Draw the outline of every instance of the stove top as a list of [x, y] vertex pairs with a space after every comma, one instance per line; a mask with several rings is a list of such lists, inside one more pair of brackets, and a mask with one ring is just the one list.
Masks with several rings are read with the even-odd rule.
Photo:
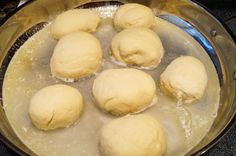
[[[232, 5], [234, 0], [193, 0], [196, 2], [202, 4], [206, 8], [222, 22], [228, 28], [231, 33], [233, 38], [236, 39], [236, 5]], [[236, 156], [236, 122], [235, 122], [228, 132], [225, 135], [215, 146], [206, 153], [203, 155], [212, 156]], [[28, 1], [29, 0], [1, 0], [0, 3], [0, 22], [7, 17], [18, 7], [24, 3]], [[18, 155], [1, 142], [0, 143], [0, 156], [15, 156]]]

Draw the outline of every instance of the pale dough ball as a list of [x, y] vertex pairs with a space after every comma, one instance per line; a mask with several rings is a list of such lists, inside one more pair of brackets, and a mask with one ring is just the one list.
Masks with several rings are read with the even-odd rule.
[[112, 40], [111, 46], [111, 50], [114, 57], [119, 61], [129, 65], [133, 65], [141, 67], [157, 67], [160, 62], [164, 54], [164, 49], [162, 45], [162, 43], [160, 39], [156, 33], [146, 28], [136, 27], [138, 28], [132, 28], [126, 29], [117, 34]]
[[102, 72], [95, 80], [93, 86], [93, 94], [95, 99], [99, 106], [103, 111], [108, 112], [114, 115], [124, 115], [130, 113], [138, 112], [143, 110], [152, 104], [152, 100], [156, 97], [156, 87], [155, 82], [151, 76], [142, 71], [136, 69], [128, 68], [124, 68], [122, 69], [110, 69]]
[[131, 115], [116, 119], [107, 124], [102, 128], [100, 138], [100, 143], [101, 153], [105, 156], [163, 156], [166, 151], [166, 139], [164, 130], [161, 124], [151, 116], [141, 114], [143, 115]]
[[29, 108], [29, 114], [32, 121], [35, 126], [40, 129], [45, 130], [50, 130], [63, 127], [66, 127], [74, 123], [79, 117], [83, 108], [83, 99], [79, 91], [76, 89], [67, 85], [57, 84], [58, 85], [53, 85], [45, 87], [40, 90], [31, 98]]
[[149, 8], [143, 5], [134, 3], [128, 3], [130, 4], [125, 4], [119, 7], [115, 13], [114, 16], [114, 24], [117, 30], [120, 30], [133, 27], [143, 27], [148, 28], [152, 26], [154, 22], [154, 18], [155, 16], [152, 10]]
[[100, 22], [100, 18], [95, 12], [88, 9], [74, 9], [62, 13], [56, 17], [55, 21], [52, 24], [51, 28], [51, 32], [54, 38], [59, 39], [65, 35], [66, 35], [73, 32], [79, 31], [92, 32], [96, 31], [96, 29], [98, 25]]
[[55, 48], [51, 59], [50, 65], [52, 74], [58, 78], [63, 80], [74, 79], [78, 79], [82, 77], [85, 77], [93, 73], [100, 68], [100, 67], [102, 63], [102, 51], [100, 43], [98, 39], [97, 39], [92, 35], [88, 33], [84, 32], [78, 32], [67, 35], [60, 39]]
[[186, 103], [190, 103], [197, 100], [201, 99], [204, 93], [205, 89], [206, 88], [208, 79], [206, 71], [204, 66], [202, 62], [195, 58], [191, 56], [181, 56], [172, 61], [161, 75], [160, 80], [160, 86], [162, 90], [163, 91], [168, 94], [176, 98], [178, 101]]

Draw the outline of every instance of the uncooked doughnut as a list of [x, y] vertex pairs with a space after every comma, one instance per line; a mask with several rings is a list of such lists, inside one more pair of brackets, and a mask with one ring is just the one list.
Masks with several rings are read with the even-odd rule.
[[166, 140], [164, 131], [162, 126], [159, 122], [149, 115], [145, 115], [129, 115], [112, 121], [104, 126], [101, 131], [100, 140], [100, 147], [101, 153], [105, 156], [163, 156], [166, 151]]
[[152, 100], [156, 97], [156, 87], [155, 82], [151, 76], [142, 71], [136, 69], [128, 68], [123, 68], [121, 69], [110, 69], [102, 72], [95, 80], [93, 86], [93, 94], [96, 101], [98, 105], [103, 111], [108, 112], [114, 115], [124, 115], [130, 113], [138, 112], [143, 110], [152, 104]]
[[56, 85], [48, 86], [40, 90], [31, 98], [29, 108], [29, 114], [32, 121], [35, 126], [40, 129], [45, 130], [50, 130], [63, 127], [66, 127], [74, 123], [79, 117], [83, 108], [83, 99], [79, 91], [76, 89], [66, 85], [58, 84]]
[[117, 30], [120, 30], [133, 27], [142, 27], [149, 28], [153, 25], [154, 21], [154, 16], [155, 18], [153, 11], [149, 8], [143, 5], [134, 3], [128, 3], [130, 4], [125, 4], [119, 7], [115, 13], [114, 18], [114, 25]]
[[70, 80], [79, 79], [79, 78], [88, 76], [93, 73], [99, 69], [102, 63], [102, 51], [100, 43], [98, 39], [97, 39], [92, 35], [88, 33], [84, 32], [78, 32], [67, 35], [60, 39], [55, 48], [51, 59], [50, 65], [52, 74], [56, 77], [62, 80]]
[[94, 11], [87, 9], [74, 9], [72, 10], [71, 10], [64, 12], [56, 17], [55, 21], [52, 24], [51, 28], [51, 32], [53, 36], [55, 39], [59, 39], [65, 35], [66, 35], [73, 32], [79, 31], [92, 32], [96, 31], [96, 29], [98, 25], [100, 22], [100, 18]]
[[185, 103], [190, 103], [197, 100], [201, 99], [204, 93], [207, 83], [208, 80], [206, 71], [204, 66], [202, 62], [195, 58], [191, 56], [181, 56], [172, 61], [167, 67], [160, 77], [160, 88], [166, 93], [174, 97], [179, 101]]
[[117, 34], [112, 40], [111, 46], [111, 50], [113, 55], [117, 60], [121, 62], [129, 65], [133, 65], [141, 67], [157, 67], [160, 62], [164, 54], [164, 50], [160, 39], [156, 33], [146, 28], [142, 28], [140, 27], [138, 28], [132, 28], [126, 29]]

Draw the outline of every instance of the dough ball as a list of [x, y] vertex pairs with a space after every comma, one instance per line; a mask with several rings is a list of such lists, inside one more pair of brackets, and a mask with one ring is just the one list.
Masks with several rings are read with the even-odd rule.
[[79, 31], [92, 32], [96, 31], [96, 29], [98, 25], [100, 22], [100, 17], [94, 12], [88, 9], [74, 9], [72, 10], [71, 10], [64, 12], [56, 17], [55, 21], [52, 24], [51, 28], [51, 32], [53, 36], [55, 39], [59, 39], [65, 35], [66, 35], [73, 32]]
[[133, 65], [141, 67], [157, 67], [160, 62], [164, 54], [164, 50], [160, 39], [156, 33], [146, 28], [142, 28], [140, 27], [138, 28], [132, 28], [126, 29], [117, 34], [112, 40], [111, 47], [112, 53], [115, 58], [119, 61], [125, 63], [129, 65]]
[[115, 13], [114, 18], [114, 25], [118, 31], [119, 30], [120, 30], [133, 27], [143, 27], [148, 28], [152, 26], [154, 22], [154, 18], [155, 16], [152, 10], [146, 6], [134, 3], [128, 3], [130, 4], [125, 4], [119, 7]]
[[178, 101], [186, 103], [190, 103], [194, 101], [198, 100], [203, 96], [205, 88], [206, 88], [208, 79], [206, 71], [204, 66], [201, 61], [191, 56], [181, 56], [176, 59], [169, 64], [165, 70], [161, 75], [160, 80], [160, 86], [162, 90], [163, 91], [168, 94], [176, 98]]
[[84, 32], [77, 32], [65, 36], [61, 39], [60, 39], [55, 48], [51, 59], [50, 65], [52, 74], [58, 78], [63, 80], [74, 79], [78, 79], [82, 77], [85, 77], [93, 73], [100, 68], [100, 67], [102, 63], [102, 51], [100, 43], [98, 39], [97, 39], [92, 35], [88, 33]]
[[79, 117], [83, 108], [83, 99], [79, 91], [76, 89], [66, 85], [58, 84], [56, 85], [48, 86], [40, 90], [31, 98], [29, 108], [29, 114], [34, 125], [38, 128], [44, 130], [50, 130], [63, 127], [66, 127], [74, 123]]
[[130, 113], [138, 112], [143, 110], [151, 105], [152, 101], [156, 96], [156, 86], [154, 81], [152, 77], [144, 72], [136, 69], [128, 68], [121, 69], [112, 69], [104, 71], [95, 79], [93, 86], [93, 94], [96, 101], [101, 109], [114, 115], [124, 115]]
[[152, 117], [148, 115], [142, 115], [131, 115], [116, 119], [112, 121], [103, 127], [101, 131], [100, 140], [101, 153], [105, 156], [163, 156], [166, 151], [166, 140], [164, 131], [162, 125], [159, 123]]

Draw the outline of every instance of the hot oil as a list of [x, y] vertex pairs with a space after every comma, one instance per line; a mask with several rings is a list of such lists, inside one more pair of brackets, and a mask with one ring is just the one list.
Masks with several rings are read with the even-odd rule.
[[[100, 40], [104, 54], [104, 63], [100, 70], [90, 77], [73, 83], [66, 83], [51, 76], [49, 64], [52, 53], [57, 41], [52, 38], [50, 34], [50, 24], [36, 34], [25, 43], [16, 53], [9, 66], [4, 80], [3, 97], [4, 105], [7, 117], [14, 130], [20, 139], [33, 151], [38, 155], [57, 156], [63, 155], [74, 156], [99, 156], [98, 141], [100, 128], [106, 123], [118, 117], [115, 117], [100, 111], [96, 106], [93, 100], [91, 91], [93, 82], [96, 77], [101, 71], [112, 68], [123, 68], [123, 66], [114, 61], [110, 55], [110, 43], [113, 36], [117, 33], [112, 26], [112, 16], [117, 6], [107, 6], [95, 8], [103, 19], [97, 31], [94, 35]], [[152, 29], [161, 37], [165, 51], [164, 56], [160, 64], [156, 69], [142, 70], [152, 75], [157, 84], [157, 102], [152, 106], [141, 113], [150, 114], [163, 124], [166, 133], [167, 141], [167, 156], [179, 155], [183, 155], [199, 142], [206, 134], [213, 123], [219, 104], [219, 85], [217, 75], [213, 64], [203, 48], [192, 38], [175, 26], [161, 19], [157, 18], [155, 24]], [[37, 129], [32, 124], [28, 114], [29, 101], [33, 94], [43, 87], [59, 83], [67, 84], [79, 89], [84, 98], [85, 107], [81, 117], [75, 124], [67, 128], [50, 131], [45, 132]], [[201, 60], [205, 65], [209, 78], [207, 87], [204, 96], [200, 101], [186, 105], [179, 103], [161, 93], [158, 87], [159, 77], [169, 63], [175, 58], [182, 55], [191, 55]]]

